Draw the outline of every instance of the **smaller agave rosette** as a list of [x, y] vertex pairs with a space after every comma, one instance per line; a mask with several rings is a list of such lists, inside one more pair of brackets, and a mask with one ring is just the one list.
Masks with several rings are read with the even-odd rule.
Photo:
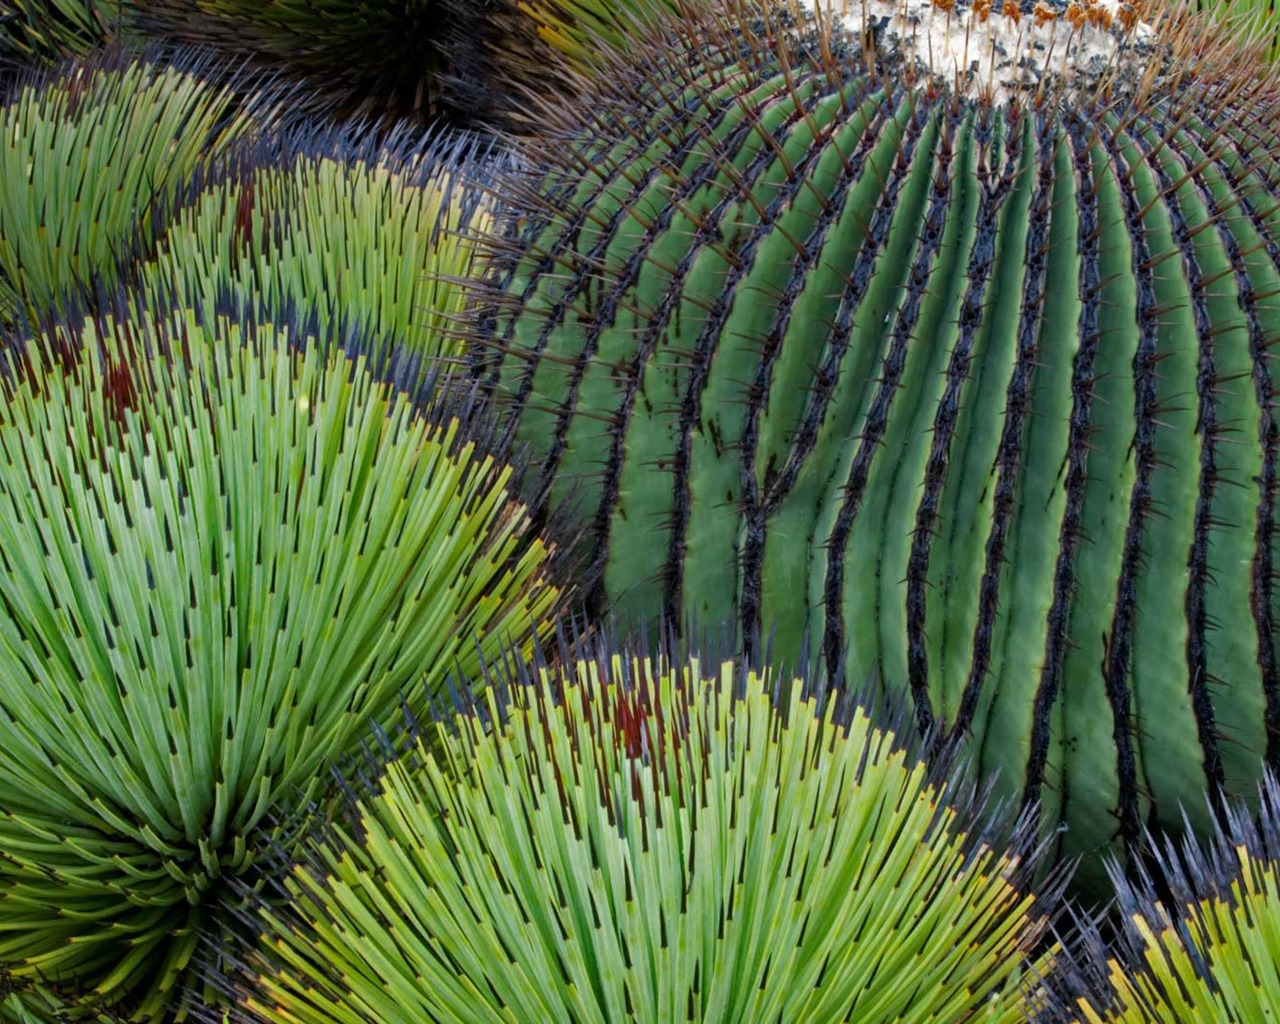
[[464, 355], [458, 340], [447, 329], [464, 305], [474, 256], [474, 234], [488, 229], [494, 202], [481, 186], [499, 157], [488, 146], [469, 136], [406, 132], [383, 138], [361, 131], [307, 130], [278, 133], [242, 148], [191, 180], [189, 187], [157, 219], [165, 222], [155, 238], [153, 256], [132, 269], [139, 293], [213, 311], [226, 304], [258, 303], [278, 313], [289, 309], [316, 321], [319, 330], [354, 326], [366, 337], [375, 362], [396, 353], [418, 359], [423, 376]]
[[148, 219], [201, 167], [277, 119], [285, 90], [242, 70], [220, 71], [209, 54], [192, 51], [168, 52], [156, 49], [139, 55], [122, 50], [101, 52], [53, 71], [39, 70], [23, 75], [0, 108], [0, 327], [40, 324], [61, 311], [81, 304], [95, 284], [116, 282], [131, 256], [146, 248]]
[[1273, 1019], [1280, 1004], [1280, 799], [1280, 786], [1268, 771], [1260, 787], [1261, 801], [1256, 819], [1243, 805], [1232, 809], [1205, 849], [1188, 841], [1180, 846], [1169, 842], [1153, 861], [1153, 869], [1134, 882], [1113, 871], [1123, 923], [1120, 940], [1107, 949], [1094, 933], [1089, 971], [1095, 996], [1077, 999], [1072, 1024], [1252, 1024]]
[[1053, 893], [1028, 891], [1027, 829], [1017, 829], [1008, 847], [983, 828], [961, 787], [939, 782], [859, 707], [820, 700], [797, 678], [745, 670], [735, 663], [635, 657], [599, 646], [576, 663], [568, 650], [511, 683], [491, 687], [478, 705], [423, 728], [418, 744], [390, 763], [326, 846], [284, 878], [285, 909], [269, 909], [246, 1003], [248, 1019], [283, 1024], [392, 1021], [723, 1022], [1021, 1021], [1018, 975], [1046, 931]]

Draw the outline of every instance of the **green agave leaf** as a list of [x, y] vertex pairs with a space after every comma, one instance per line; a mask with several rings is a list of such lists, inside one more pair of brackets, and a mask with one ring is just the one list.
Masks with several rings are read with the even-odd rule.
[[1014, 1021], [1024, 1013], [1015, 977], [1045, 932], [1052, 896], [1029, 893], [1025, 828], [999, 853], [959, 790], [938, 783], [859, 707], [845, 714], [806, 695], [804, 682], [723, 664], [632, 657], [600, 648], [576, 663], [566, 648], [532, 677], [487, 691], [475, 713], [463, 712], [425, 732], [409, 755], [387, 765], [376, 791], [359, 801], [355, 821], [286, 878], [287, 907], [264, 911], [263, 960], [245, 1003], [256, 1020], [296, 1024], [316, 1022], [677, 1022]]
[[500, 122], [516, 133], [546, 138], [545, 99], [580, 95], [585, 84], [602, 72], [612, 54], [636, 52], [656, 26], [677, 27], [682, 16], [707, 5], [706, 0], [493, 0], [479, 5], [470, 0], [437, 0], [445, 14], [445, 50], [451, 63], [449, 99], [454, 107], [472, 112], [484, 123]]
[[1280, 788], [1269, 771], [1261, 786], [1262, 799], [1257, 822], [1243, 806], [1233, 810], [1205, 851], [1188, 842], [1180, 849], [1170, 843], [1156, 860], [1154, 870], [1135, 883], [1114, 872], [1124, 924], [1122, 940], [1108, 955], [1094, 934], [1095, 986], [1102, 994], [1077, 1000], [1075, 1020], [1083, 1024], [1252, 1024], [1275, 1019], [1280, 1007], [1280, 833]]
[[[0, 1021], [4, 1024], [68, 1024], [73, 1021], [77, 1024], [120, 1024], [120, 1018], [104, 1013], [85, 1012], [83, 1007], [76, 1006], [74, 1000], [70, 1002], [55, 996], [37, 986], [24, 986], [20, 992], [14, 992], [0, 1002]], [[0, 991], [4, 991], [4, 982], [0, 980]]]
[[120, 27], [122, 11], [129, 6], [129, 0], [0, 0], [0, 61], [48, 62], [71, 56], [83, 56], [115, 35]]
[[252, 885], [258, 856], [270, 845], [289, 847], [324, 793], [329, 769], [358, 751], [371, 723], [391, 731], [403, 706], [422, 714], [452, 672], [464, 680], [544, 621], [559, 596], [547, 577], [549, 549], [530, 534], [529, 516], [510, 493], [511, 472], [483, 453], [458, 419], [425, 420], [408, 397], [377, 382], [364, 360], [315, 344], [300, 327], [227, 317], [214, 321], [180, 310], [100, 319], [52, 331], [32, 353], [8, 384], [0, 430], [0, 961], [16, 978], [78, 987], [137, 1020], [156, 1020], [189, 1002], [196, 946], [219, 938], [235, 884]]
[[341, 321], [361, 328], [383, 355], [394, 348], [423, 358], [425, 365], [461, 356], [463, 347], [449, 328], [469, 295], [461, 283], [470, 274], [475, 253], [474, 234], [490, 225], [492, 203], [481, 190], [459, 186], [460, 175], [475, 174], [486, 153], [473, 142], [444, 136], [408, 144], [363, 145], [339, 138], [305, 143], [303, 153], [258, 152], [236, 161], [176, 214], [157, 244], [156, 256], [139, 271], [144, 294], [180, 297], [181, 302], [212, 310], [227, 301], [261, 304], [279, 314], [292, 310], [318, 322], [322, 331]]
[[602, 0], [517, 0], [517, 6], [533, 19], [538, 35], [556, 50], [568, 56], [574, 64], [584, 69], [590, 68], [602, 42], [616, 49], [625, 48], [630, 33], [654, 18], [677, 13], [686, 5], [685, 0], [624, 0], [617, 2]]
[[1197, 0], [1195, 8], [1219, 19], [1232, 21], [1251, 32], [1257, 40], [1264, 43], [1268, 57], [1273, 60], [1280, 56], [1280, 15], [1273, 0]]
[[248, 85], [241, 75], [220, 84], [209, 81], [210, 58], [191, 55], [170, 59], [158, 54], [139, 57], [109, 54], [70, 64], [58, 72], [29, 77], [0, 112], [0, 324], [37, 323], [55, 312], [94, 280], [110, 280], [127, 260], [157, 201], [168, 196], [205, 161], [248, 132], [257, 117], [267, 119], [266, 103], [244, 105], [237, 92]]

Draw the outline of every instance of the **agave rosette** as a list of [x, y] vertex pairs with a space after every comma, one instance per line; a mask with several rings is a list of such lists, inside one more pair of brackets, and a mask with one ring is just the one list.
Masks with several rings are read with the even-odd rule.
[[630, 37], [641, 31], [649, 20], [677, 12], [688, 4], [679, 0], [627, 0], [611, 3], [606, 0], [516, 0], [518, 6], [533, 20], [538, 35], [555, 50], [569, 57], [573, 64], [588, 70], [603, 44], [615, 49], [625, 48]]
[[214, 76], [211, 58], [192, 53], [131, 55], [122, 51], [102, 54], [23, 79], [0, 112], [0, 324], [37, 323], [83, 295], [95, 282], [109, 281], [146, 240], [149, 214], [186, 183], [197, 167], [272, 118], [270, 107], [281, 98], [265, 87], [255, 88], [245, 75]]
[[441, 89], [439, 77], [444, 65], [439, 49], [439, 6], [437, 0], [398, 0], [392, 3], [361, 0], [143, 0], [132, 0], [134, 24], [142, 31], [186, 43], [214, 47], [225, 54], [247, 58], [307, 83], [307, 91], [298, 98], [315, 108], [347, 116], [364, 115], [427, 116], [437, 111]]
[[1280, 18], [1275, 4], [1269, 0], [1196, 0], [1196, 8], [1207, 13], [1212, 17], [1237, 23], [1267, 43], [1269, 57], [1273, 60], [1280, 56]]
[[887, 1020], [918, 1023], [1021, 1020], [1018, 974], [1045, 931], [1050, 896], [1029, 893], [1025, 828], [1000, 853], [959, 788], [941, 785], [858, 707], [843, 711], [806, 693], [803, 681], [743, 670], [735, 665], [634, 657], [600, 648], [576, 663], [567, 650], [514, 683], [490, 688], [475, 707], [424, 729], [415, 748], [391, 762], [329, 845], [287, 875], [283, 910], [265, 910], [264, 951], [246, 1003], [252, 1019], [281, 1024], [411, 1021], [716, 1022]]
[[527, 641], [558, 599], [548, 579], [549, 549], [531, 533], [528, 515], [510, 490], [511, 470], [494, 463], [458, 417], [427, 418], [413, 397], [381, 384], [364, 360], [316, 340], [309, 328], [237, 315], [211, 319], [179, 308], [157, 314], [140, 309], [52, 330], [10, 367], [0, 432], [0, 962], [19, 982], [49, 982], [140, 1020], [156, 1020], [189, 1004], [196, 944], [219, 941], [231, 879], [250, 886], [263, 848], [293, 842], [337, 764], [357, 751], [371, 726], [390, 727], [404, 705], [423, 713], [450, 673], [477, 679], [480, 660]]
[[323, 331], [340, 322], [359, 328], [378, 359], [394, 351], [421, 359], [424, 370], [463, 355], [450, 326], [469, 295], [462, 283], [470, 273], [475, 249], [474, 234], [489, 226], [491, 200], [472, 183], [485, 173], [485, 160], [496, 159], [476, 139], [443, 135], [376, 141], [345, 134], [315, 136], [299, 133], [249, 147], [192, 187], [193, 197], [178, 204], [156, 244], [154, 258], [132, 271], [143, 294], [176, 297], [211, 311], [224, 301], [261, 302], [271, 310], [292, 310], [315, 320]]
[[1077, 998], [1070, 1019], [1077, 1024], [1256, 1024], [1273, 1018], [1280, 1003], [1280, 809], [1280, 787], [1268, 771], [1261, 785], [1256, 817], [1243, 803], [1231, 809], [1207, 846], [1168, 843], [1136, 881], [1113, 871], [1123, 925], [1120, 940], [1107, 949], [1093, 932], [1089, 971], [1095, 995]]
[[71, 56], [83, 56], [116, 35], [122, 25], [122, 17], [131, 0], [3, 0], [0, 4], [0, 61], [47, 62]]

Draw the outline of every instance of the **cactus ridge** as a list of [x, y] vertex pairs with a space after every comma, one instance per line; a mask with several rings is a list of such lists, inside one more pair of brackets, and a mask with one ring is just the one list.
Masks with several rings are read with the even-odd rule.
[[510, 436], [535, 449], [540, 500], [549, 508], [569, 500], [584, 518], [601, 601], [634, 620], [733, 622], [750, 655], [771, 635], [783, 659], [820, 655], [831, 677], [879, 680], [910, 695], [921, 732], [971, 738], [979, 770], [997, 769], [1060, 830], [1062, 854], [1137, 843], [1147, 825], [1207, 824], [1201, 792], [1251, 790], [1265, 760], [1280, 762], [1280, 672], [1276, 655], [1277, 431], [1270, 349], [1280, 314], [1280, 141], [1267, 119], [1277, 82], [1201, 26], [1172, 15], [1158, 30], [1152, 64], [1102, 75], [1095, 89], [1027, 88], [1000, 103], [890, 69], [857, 38], [826, 26], [798, 37], [723, 11], [715, 22], [643, 50], [643, 77], [619, 62], [584, 112], [569, 112], [552, 142], [531, 146], [507, 235], [492, 241], [493, 289], [480, 313], [481, 372], [507, 411]]

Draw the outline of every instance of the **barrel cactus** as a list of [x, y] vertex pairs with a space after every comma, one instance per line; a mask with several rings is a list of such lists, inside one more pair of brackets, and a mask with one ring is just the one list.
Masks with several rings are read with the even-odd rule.
[[529, 644], [559, 598], [549, 578], [550, 549], [531, 532], [527, 510], [510, 492], [511, 471], [488, 456], [465, 418], [427, 415], [422, 403], [381, 383], [347, 334], [234, 311], [206, 319], [181, 309], [134, 310], [55, 329], [14, 349], [5, 366], [0, 436], [0, 966], [21, 984], [44, 983], [135, 1021], [180, 1019], [201, 997], [195, 952], [224, 942], [242, 887], [257, 884], [258, 860], [269, 847], [288, 848], [319, 820], [332, 770], [359, 752], [371, 727], [393, 728], [406, 707], [423, 714], [452, 677], [478, 679], [480, 662]]
[[1051, 922], [1054, 891], [1031, 892], [1028, 820], [1010, 837], [992, 830], [965, 787], [932, 774], [858, 706], [813, 695], [803, 680], [748, 671], [731, 662], [639, 657], [596, 644], [581, 661], [562, 648], [554, 661], [489, 690], [477, 706], [423, 726], [418, 744], [390, 763], [328, 846], [296, 866], [283, 882], [288, 898], [267, 912], [263, 951], [247, 996], [248, 1020], [277, 1024], [555, 1021], [564, 1024], [636, 1024], [878, 1021], [1009, 1024], [1025, 1020], [1018, 981]]
[[[1265, 761], [1280, 763], [1280, 667], [1277, 660], [1277, 427], [1271, 345], [1280, 326], [1280, 88], [1258, 52], [1176, 10], [1150, 26], [1130, 5], [867, 2], [798, 22], [729, 4], [652, 35], [611, 60], [594, 95], [544, 116], [544, 139], [528, 144], [506, 232], [492, 240], [492, 289], [476, 306], [476, 371], [506, 410], [511, 435], [537, 455], [544, 506], [570, 501], [585, 521], [587, 557], [599, 573], [598, 600], [632, 622], [733, 623], [749, 654], [766, 645], [788, 663], [807, 653], [853, 684], [873, 679], [910, 696], [921, 731], [970, 738], [973, 764], [1036, 803], [1064, 856], [1138, 843], [1145, 825], [1207, 824], [1204, 790], [1250, 792]], [[1080, 877], [1101, 879], [1095, 858]]]

